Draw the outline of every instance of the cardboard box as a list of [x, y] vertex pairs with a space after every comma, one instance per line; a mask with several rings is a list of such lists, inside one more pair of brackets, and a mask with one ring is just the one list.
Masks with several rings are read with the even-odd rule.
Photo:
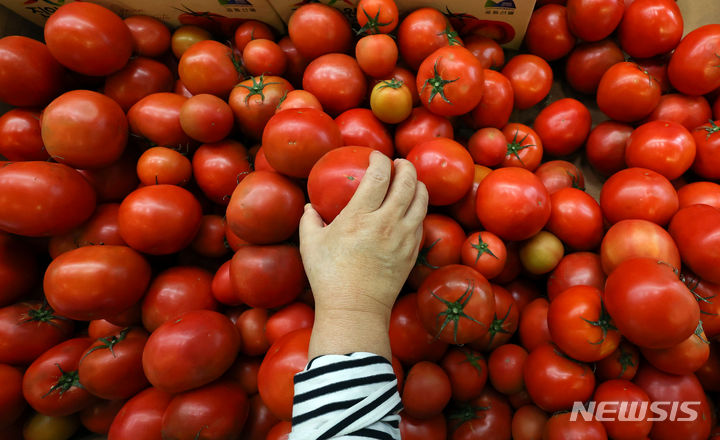
[[[505, 47], [515, 49], [519, 47], [522, 41], [535, 4], [535, 0], [396, 0], [401, 16], [421, 7], [434, 7], [447, 15], [454, 27], [461, 35], [469, 33], [479, 33], [497, 40]], [[269, 0], [281, 18], [287, 23], [294, 10], [306, 2], [297, 0]], [[329, 4], [342, 11], [351, 21], [355, 16], [355, 6], [359, 0], [323, 0], [323, 3]]]
[[[198, 24], [220, 31], [236, 26], [237, 22], [252, 19], [262, 21], [274, 27], [279, 31], [284, 30], [284, 24], [267, 0], [183, 0], [179, 1], [137, 0], [92, 0], [92, 2], [107, 7], [123, 17], [134, 15], [149, 15], [158, 18], [173, 28], [185, 24]], [[60, 6], [74, 0], [3, 0], [2, 4], [16, 13], [34, 23], [42, 26], [45, 22]]]

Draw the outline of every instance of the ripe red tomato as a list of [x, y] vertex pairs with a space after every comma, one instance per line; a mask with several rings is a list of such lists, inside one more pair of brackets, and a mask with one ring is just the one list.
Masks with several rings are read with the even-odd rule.
[[626, 167], [624, 149], [625, 151], [626, 142], [633, 130], [632, 126], [612, 121], [604, 121], [596, 126], [590, 133], [587, 139], [585, 147], [588, 160], [592, 166], [602, 174], [609, 175], [619, 171]]
[[500, 164], [503, 160], [507, 152], [507, 141], [504, 135], [499, 129], [492, 127], [486, 127], [478, 130], [472, 135], [468, 141], [468, 149], [475, 163], [479, 165], [492, 167]]
[[551, 195], [551, 213], [546, 228], [566, 244], [572, 248], [579, 250], [590, 250], [596, 248], [603, 236], [603, 229], [602, 212], [598, 203], [589, 194], [574, 188], [564, 188]]
[[106, 435], [115, 417], [126, 402], [123, 400], [116, 400], [112, 401], [102, 400], [86, 408], [79, 413], [80, 421], [85, 428], [94, 433], [102, 435]]
[[472, 268], [488, 279], [494, 278], [501, 273], [505, 265], [507, 257], [506, 247], [503, 241], [496, 235], [488, 231], [483, 231], [470, 234], [463, 243], [461, 253], [461, 259], [463, 264]]
[[668, 121], [651, 121], [636, 128], [628, 139], [625, 150], [625, 162], [630, 167], [641, 167], [650, 169], [659, 173], [669, 180], [677, 179], [689, 169], [695, 158], [695, 142], [689, 131], [679, 123]]
[[157, 61], [148, 58], [138, 57], [129, 61], [126, 66], [117, 72], [107, 77], [103, 89], [103, 94], [112, 99], [126, 112], [138, 101], [148, 95], [155, 93], [172, 91], [174, 83], [172, 74], [167, 66]]
[[274, 40], [274, 35], [272, 29], [263, 22], [255, 20], [247, 20], [235, 29], [233, 40], [237, 49], [242, 52], [247, 44], [254, 39], [263, 39]]
[[221, 43], [211, 40], [204, 40], [192, 45], [183, 53], [178, 65], [178, 76], [188, 90], [192, 95], [207, 93], [225, 99], [240, 80], [240, 76], [237, 70], [235, 56], [231, 48]]
[[50, 52], [61, 64], [70, 69], [85, 75], [94, 76], [106, 76], [121, 69], [127, 62], [131, 55], [133, 42], [129, 28], [120, 17], [105, 7], [91, 3], [80, 2], [76, 4], [69, 3], [58, 8], [47, 21], [44, 27], [44, 36]]
[[533, 12], [529, 22], [524, 40], [529, 52], [542, 58], [548, 61], [558, 60], [568, 54], [573, 48], [575, 44], [575, 36], [570, 31], [568, 20], [568, 12], [565, 6], [551, 4], [540, 7]]
[[583, 174], [578, 167], [571, 163], [563, 160], [554, 160], [542, 163], [536, 170], [534, 174], [538, 177], [551, 195], [565, 188], [573, 188], [585, 191], [585, 179]]
[[453, 139], [454, 137], [452, 124], [448, 119], [430, 112], [424, 107], [415, 107], [410, 116], [396, 127], [394, 138], [395, 144], [395, 148], [399, 156], [406, 157], [415, 145], [439, 137]]
[[514, 57], [506, 64], [501, 73], [508, 78], [512, 86], [514, 97], [514, 107], [520, 110], [526, 109], [538, 103], [549, 94], [553, 79], [552, 70], [547, 62], [538, 56], [527, 54], [521, 54]]
[[261, 139], [265, 126], [273, 115], [278, 112], [277, 108], [283, 101], [283, 96], [293, 90], [292, 85], [286, 80], [278, 76], [263, 76], [259, 77], [253, 77], [239, 83], [230, 93], [228, 102], [235, 116], [235, 120], [242, 131], [249, 136], [255, 139]]
[[621, 22], [625, 8], [624, 0], [568, 0], [567, 5], [568, 24], [571, 32], [582, 40], [589, 42], [593, 42], [601, 40], [609, 36]]
[[286, 334], [299, 329], [306, 328], [312, 328], [314, 320], [314, 309], [306, 304], [300, 302], [296, 302], [290, 304], [275, 312], [268, 319], [265, 325], [265, 332], [268, 342], [272, 344]]
[[126, 150], [125, 154], [117, 161], [108, 167], [95, 170], [76, 170], [94, 189], [97, 195], [97, 202], [120, 202], [126, 196], [136, 189], [139, 183], [136, 171], [137, 157], [132, 151]]
[[358, 107], [365, 97], [367, 90], [367, 84], [362, 70], [355, 59], [345, 54], [332, 53], [320, 56], [312, 61], [305, 70], [303, 77], [303, 88], [317, 97], [325, 110], [331, 114], [338, 114], [349, 109]]
[[670, 234], [663, 228], [652, 222], [640, 219], [626, 219], [618, 222], [608, 229], [602, 240], [600, 252], [603, 270], [607, 274], [612, 273], [615, 268], [623, 262], [630, 259], [642, 257], [653, 258], [658, 261], [662, 261], [676, 268], [681, 268], [680, 253]]
[[675, 122], [682, 125], [688, 130], [692, 130], [712, 119], [712, 111], [706, 98], [702, 96], [689, 96], [681, 94], [666, 94], [661, 97], [660, 102], [653, 112], [649, 115], [648, 120], [658, 120]]
[[[624, 56], [620, 48], [610, 39], [601, 41], [578, 44], [569, 55], [566, 61], [565, 72], [565, 78], [572, 88], [580, 92], [587, 94], [594, 94], [604, 73], [613, 65], [624, 61]], [[598, 17], [594, 16], [592, 21], [596, 21]]]
[[240, 334], [242, 341], [242, 353], [248, 356], [255, 356], [264, 354], [270, 346], [265, 333], [265, 327], [267, 323], [269, 314], [266, 309], [255, 308], [251, 308], [241, 312], [239, 308], [232, 311], [227, 315], [234, 323]]
[[29, 246], [9, 234], [0, 233], [0, 307], [10, 304], [22, 297], [38, 282], [38, 263], [34, 253]]
[[584, 440], [606, 440], [608, 437], [605, 429], [602, 423], [596, 419], [594, 415], [585, 413], [578, 414], [576, 421], [571, 421], [572, 412], [563, 412], [554, 415], [547, 420], [543, 432], [543, 440], [561, 440], [577, 438], [581, 438]]
[[505, 63], [505, 56], [502, 47], [493, 39], [477, 34], [470, 34], [464, 38], [464, 45], [482, 64], [484, 69], [492, 69], [490, 68], [500, 69]]
[[627, 168], [612, 175], [603, 185], [600, 195], [600, 204], [605, 218], [612, 224], [625, 219], [642, 219], [654, 222], [662, 226], [667, 224], [678, 209], [679, 205], [677, 194], [669, 180], [654, 171], [643, 168]]
[[248, 152], [244, 145], [236, 141], [228, 139], [215, 143], [201, 145], [194, 153], [192, 159], [192, 167], [196, 182], [207, 198], [220, 205], [228, 205], [235, 189], [244, 178], [248, 176], [252, 169], [248, 159]]
[[543, 144], [541, 138], [533, 129], [526, 125], [518, 123], [508, 123], [502, 130], [507, 142], [507, 148], [505, 157], [500, 165], [503, 167], [520, 167], [528, 169], [530, 171], [535, 171], [540, 164], [543, 153]]
[[233, 112], [227, 103], [223, 100], [213, 95], [207, 94], [197, 94], [186, 101], [181, 107], [179, 117], [181, 126], [186, 133], [192, 138], [198, 141], [207, 143], [216, 142], [221, 140], [228, 136], [233, 126]]
[[494, 298], [489, 282], [475, 270], [466, 266], [452, 264], [436, 270], [427, 277], [420, 287], [417, 297], [420, 318], [428, 332], [448, 343], [462, 344], [470, 342], [483, 336], [487, 332], [495, 311]]
[[495, 300], [495, 310], [494, 317], [488, 332], [482, 337], [471, 344], [471, 347], [483, 351], [491, 351], [500, 346], [507, 343], [517, 330], [519, 322], [519, 308], [511, 293], [505, 288], [495, 284], [491, 284]]
[[524, 348], [514, 344], [505, 344], [495, 349], [490, 355], [488, 360], [489, 376], [490, 381], [495, 389], [504, 394], [510, 395], [524, 391], [524, 386], [523, 369], [528, 353]]
[[197, 253], [202, 256], [210, 258], [220, 258], [229, 252], [229, 245], [225, 245], [225, 237], [226, 223], [225, 218], [218, 215], [210, 214], [203, 216], [200, 228], [190, 247]]
[[153, 17], [141, 15], [135, 15], [123, 19], [130, 31], [133, 45], [133, 52], [141, 56], [152, 57], [160, 56], [170, 48], [171, 38], [170, 30], [163, 22]]
[[398, 10], [397, 6], [393, 0], [361, 0], [357, 5], [356, 17], [361, 30], [369, 34], [375, 34], [380, 33], [387, 34], [393, 31], [398, 25]]
[[716, 179], [720, 178], [720, 171], [718, 171], [720, 164], [717, 154], [720, 149], [720, 121], [712, 121], [696, 128], [691, 132], [696, 143], [696, 156], [692, 167], [695, 172], [702, 177], [708, 179]]
[[371, 110], [364, 108], [356, 108], [345, 111], [334, 119], [341, 132], [343, 145], [367, 147], [380, 151], [388, 157], [393, 157], [394, 150], [392, 137], [390, 132], [384, 124], [375, 116]]
[[180, 109], [188, 98], [174, 93], [151, 93], [133, 105], [127, 113], [128, 120], [132, 133], [144, 137], [153, 145], [164, 146], [171, 148], [187, 148], [191, 141], [189, 137], [182, 129], [179, 119]]
[[439, 48], [459, 43], [459, 38], [446, 17], [438, 10], [434, 8], [419, 8], [409, 14], [403, 19], [398, 28], [398, 47], [402, 57], [412, 70], [417, 70], [423, 61], [432, 53]]
[[534, 129], [542, 141], [543, 151], [556, 156], [564, 156], [572, 153], [583, 145], [590, 131], [591, 125], [591, 115], [586, 106], [579, 101], [571, 98], [566, 98], [554, 102], [542, 110], [536, 118], [533, 124]]
[[632, 380], [638, 369], [640, 361], [640, 356], [638, 348], [623, 339], [616, 350], [607, 357], [601, 360], [596, 363], [596, 371], [598, 378], [604, 381], [612, 379], [619, 379]]
[[176, 319], [163, 324], [150, 335], [143, 351], [142, 362], [146, 377], [155, 388], [172, 393], [178, 393], [202, 386], [211, 382], [218, 378], [231, 366], [237, 355], [240, 343], [239, 334], [228, 318], [216, 312], [207, 310], [188, 311]]
[[8, 365], [0, 365], [0, 377], [3, 381], [3, 387], [0, 391], [0, 430], [8, 427], [19, 418], [24, 411], [27, 405], [23, 397], [22, 386], [23, 374], [20, 369], [12, 367]]
[[506, 240], [522, 240], [532, 237], [544, 227], [550, 215], [550, 195], [540, 180], [531, 172], [522, 168], [511, 167], [497, 169], [486, 176], [478, 187], [477, 202], [477, 213], [481, 222], [486, 229]]
[[125, 403], [113, 420], [108, 433], [108, 440], [122, 440], [128, 438], [132, 438], [140, 440], [150, 440], [161, 438], [162, 417], [173, 395], [151, 387], [140, 392]]
[[271, 412], [262, 400], [258, 393], [250, 398], [248, 416], [243, 429], [243, 438], [249, 440], [266, 440], [267, 435], [274, 425], [280, 422]]
[[620, 24], [618, 33], [621, 46], [626, 53], [635, 58], [648, 58], [671, 51], [677, 46], [683, 36], [683, 19], [680, 9], [673, 0], [635, 0], [624, 12], [622, 21]]
[[450, 381], [452, 390], [452, 399], [459, 401], [467, 401], [479, 397], [486, 383], [488, 375], [488, 368], [484, 358], [480, 353], [468, 349], [452, 348], [444, 356], [440, 364], [446, 373]]
[[48, 302], [58, 314], [75, 320], [88, 320], [111, 317], [127, 310], [141, 298], [150, 280], [150, 266], [140, 254], [125, 246], [99, 245], [92, 245], [78, 248], [64, 253], [52, 261], [45, 272], [43, 286]]
[[253, 76], [268, 75], [281, 75], [285, 72], [287, 65], [287, 59], [283, 51], [278, 44], [269, 39], [256, 38], [248, 42], [242, 52], [243, 62], [243, 66], [248, 73]]
[[401, 412], [400, 428], [401, 438], [405, 440], [422, 440], [426, 439], [441, 440], [446, 440], [447, 436], [446, 418], [442, 413], [430, 419], [420, 419], [414, 418], [405, 412]]
[[433, 113], [445, 116], [453, 116], [467, 113], [477, 106], [481, 99], [484, 82], [484, 70], [482, 65], [469, 50], [459, 46], [440, 47], [424, 59], [418, 69], [416, 85], [419, 92], [421, 103]]
[[568, 288], [575, 286], [583, 285], [595, 287], [601, 290], [604, 288], [605, 278], [601, 264], [600, 256], [595, 253], [587, 252], [578, 252], [565, 255], [548, 278], [547, 283], [547, 291], [550, 302], [558, 295]]
[[656, 368], [664, 372], [679, 375], [683, 375], [692, 374], [703, 366], [708, 360], [710, 353], [710, 345], [706, 335], [703, 330], [701, 322], [695, 332], [683, 341], [673, 347], [656, 349], [640, 347], [640, 349], [645, 359]]
[[288, 33], [291, 41], [301, 55], [308, 61], [315, 59], [322, 55], [332, 53], [345, 53], [350, 49], [352, 36], [351, 27], [347, 20], [338, 9], [322, 4], [306, 4], [297, 9], [291, 16], [288, 22]]
[[355, 54], [357, 61], [364, 73], [372, 77], [380, 78], [385, 77], [391, 74], [397, 62], [398, 55], [398, 51], [396, 43], [390, 36], [383, 34], [369, 35], [362, 38], [356, 43]]
[[192, 166], [190, 160], [185, 156], [176, 150], [165, 147], [152, 147], [144, 152], [137, 161], [137, 175], [143, 185], [167, 184], [183, 186], [189, 182], [192, 175]]
[[401, 361], [408, 366], [424, 360], [435, 361], [441, 359], [447, 348], [448, 344], [436, 338], [427, 331], [420, 320], [418, 309], [417, 295], [413, 292], [397, 299], [391, 312], [389, 329], [391, 352]]
[[45, 351], [67, 339], [72, 335], [74, 325], [72, 320], [56, 316], [51, 308], [38, 301], [29, 301], [0, 308], [0, 363], [14, 365], [26, 365], [32, 362]]
[[407, 157], [417, 170], [418, 180], [422, 181], [427, 187], [429, 195], [429, 204], [434, 205], [448, 205], [459, 201], [470, 189], [473, 183], [474, 167], [472, 157], [468, 151], [460, 144], [451, 139], [443, 138], [435, 138], [435, 139], [423, 142], [415, 146], [409, 153]]
[[405, 379], [402, 395], [402, 402], [405, 412], [411, 416], [422, 419], [432, 418], [440, 414], [450, 400], [452, 392], [450, 379], [444, 370], [436, 364], [428, 361], [421, 361], [412, 366]]
[[532, 351], [543, 344], [553, 342], [549, 331], [547, 315], [549, 307], [548, 299], [542, 298], [537, 298], [528, 303], [521, 311], [520, 319], [518, 328], [521, 343], [523, 347], [529, 351]]
[[58, 95], [62, 86], [63, 68], [43, 43], [23, 36], [8, 36], [0, 39], [0, 100], [12, 106], [27, 107], [44, 106]]
[[683, 261], [690, 269], [703, 279], [715, 283], [720, 283], [720, 273], [716, 270], [720, 262], [720, 253], [718, 253], [718, 240], [720, 240], [720, 211], [710, 206], [704, 205], [692, 205], [678, 211], [672, 219], [668, 229], [678, 248]]
[[43, 144], [41, 135], [40, 112], [31, 110], [19, 109], [12, 109], [0, 116], [0, 154], [10, 161], [30, 161], [35, 160], [42, 161], [47, 160], [49, 156]]
[[501, 129], [507, 125], [514, 105], [514, 97], [513, 86], [508, 78], [504, 74], [488, 69], [484, 69], [483, 95], [479, 103], [471, 113], [472, 121], [476, 128], [491, 127]]
[[653, 258], [636, 258], [622, 262], [608, 277], [604, 293], [605, 305], [619, 331], [631, 342], [641, 347], [654, 348], [669, 348], [683, 341], [695, 331], [701, 313], [696, 300], [667, 263], [659, 262]]
[[530, 404], [517, 408], [512, 419], [512, 438], [515, 440], [532, 440], [542, 438], [542, 434], [548, 418], [547, 414], [534, 405]]
[[511, 439], [511, 422], [512, 412], [507, 399], [499, 394], [490, 387], [486, 387], [480, 397], [470, 402], [467, 406], [461, 407], [457, 413], [451, 415], [457, 428], [452, 435], [452, 440], [471, 440], [476, 438], [499, 439]]
[[716, 209], [720, 209], [720, 185], [712, 182], [702, 181], [685, 185], [678, 189], [678, 196], [681, 209], [682, 208], [695, 204], [703, 204], [715, 207]]
[[668, 67], [668, 77], [673, 86], [682, 93], [690, 95], [702, 95], [710, 92], [720, 86], [720, 73], [716, 67], [717, 63], [717, 54], [720, 49], [720, 24], [709, 24], [694, 30], [687, 35], [678, 45], [671, 58]]
[[612, 119], [623, 122], [631, 122], [640, 120], [651, 114], [660, 101], [661, 92], [660, 87], [655, 78], [636, 64], [631, 62], [623, 62], [612, 65], [603, 75], [597, 89], [597, 102], [599, 109]]

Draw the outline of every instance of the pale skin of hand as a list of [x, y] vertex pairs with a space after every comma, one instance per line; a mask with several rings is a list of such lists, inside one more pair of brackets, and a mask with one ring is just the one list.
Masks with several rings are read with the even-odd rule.
[[[392, 306], [416, 260], [422, 233], [422, 222], [427, 211], [428, 195], [425, 185], [418, 181], [414, 166], [407, 160], [397, 159], [393, 162], [381, 153], [373, 152], [370, 156], [370, 164], [353, 197], [343, 211], [329, 224], [325, 225], [318, 213], [308, 203], [300, 223], [300, 250], [303, 262], [315, 299], [315, 319], [308, 353], [309, 359], [328, 354], [347, 354], [353, 352], [371, 352], [391, 360], [388, 327]], [[394, 165], [395, 172], [391, 182], [391, 171]]]

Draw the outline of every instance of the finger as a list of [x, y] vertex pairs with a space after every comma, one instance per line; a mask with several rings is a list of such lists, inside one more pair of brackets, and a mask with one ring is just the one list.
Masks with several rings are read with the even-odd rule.
[[379, 208], [386, 196], [390, 181], [392, 164], [389, 158], [381, 153], [375, 151], [370, 154], [369, 165], [357, 188], [356, 192], [348, 203], [343, 212], [372, 212]]
[[302, 242], [304, 237], [312, 234], [316, 231], [322, 229], [325, 225], [321, 217], [309, 202], [304, 208], [304, 212], [300, 220], [299, 231], [300, 241]]
[[417, 227], [422, 225], [422, 222], [426, 215], [427, 211], [429, 197], [425, 184], [419, 181], [418, 180], [416, 187], [415, 193], [404, 217], [404, 221], [412, 227]]
[[391, 183], [385, 200], [382, 205], [382, 209], [386, 209], [394, 213], [399, 217], [403, 217], [414, 197], [417, 187], [417, 176], [415, 168], [412, 163], [404, 159], [397, 159], [395, 162], [395, 168], [396, 172]]

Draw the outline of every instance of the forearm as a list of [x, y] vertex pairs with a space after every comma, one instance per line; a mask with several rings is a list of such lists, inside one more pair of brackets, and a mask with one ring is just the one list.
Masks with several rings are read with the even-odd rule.
[[359, 307], [357, 310], [344, 310], [317, 308], [308, 354], [309, 359], [328, 354], [346, 354], [356, 352], [365, 352], [378, 354], [391, 362], [391, 353], [388, 333], [389, 319], [389, 311], [385, 312], [367, 311]]

